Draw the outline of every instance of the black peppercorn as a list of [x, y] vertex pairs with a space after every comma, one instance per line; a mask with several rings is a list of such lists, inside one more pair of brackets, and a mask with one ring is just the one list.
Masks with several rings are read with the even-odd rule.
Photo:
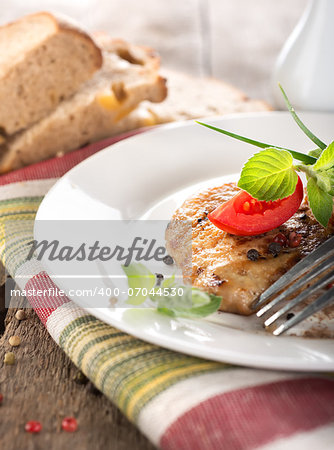
[[173, 259], [170, 255], [166, 255], [163, 259], [163, 262], [167, 265], [172, 265], [174, 264], [174, 260]]
[[294, 314], [292, 313], [288, 313], [286, 317], [287, 320], [289, 320], [293, 318], [294, 316]]
[[247, 254], [247, 258], [252, 261], [256, 261], [258, 260], [260, 255], [259, 256], [259, 252], [255, 249], [251, 249], [249, 250], [248, 250]]
[[274, 256], [272, 257], [277, 257], [280, 253], [282, 249], [282, 246], [277, 242], [273, 242], [269, 244], [268, 248], [268, 252]]
[[158, 273], [154, 274], [156, 275], [156, 285], [157, 287], [161, 286], [162, 281], [164, 278], [163, 274]]

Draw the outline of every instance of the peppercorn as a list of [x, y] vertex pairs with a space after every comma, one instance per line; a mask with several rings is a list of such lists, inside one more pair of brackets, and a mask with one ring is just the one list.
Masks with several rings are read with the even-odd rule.
[[300, 245], [301, 241], [301, 235], [296, 233], [297, 232], [291, 232], [289, 235], [289, 246], [293, 248], [298, 247]]
[[166, 255], [163, 259], [163, 262], [167, 265], [172, 265], [174, 264], [174, 260], [173, 259], [170, 255]]
[[62, 429], [65, 431], [69, 432], [73, 432], [77, 430], [78, 426], [77, 420], [73, 417], [67, 417], [63, 419], [62, 424]]
[[258, 260], [260, 255], [259, 256], [259, 252], [255, 249], [251, 249], [249, 250], [248, 250], [247, 254], [247, 258], [252, 261], [256, 261]]
[[289, 320], [293, 318], [294, 316], [294, 314], [292, 313], [288, 313], [286, 317], [287, 320]]
[[5, 353], [4, 358], [4, 364], [9, 365], [13, 365], [15, 362], [15, 357], [14, 353], [10, 352], [6, 352], [8, 353]]
[[15, 315], [15, 318], [20, 321], [25, 320], [26, 318], [26, 314], [24, 310], [18, 310]]
[[161, 286], [162, 281], [164, 278], [163, 274], [158, 273], [154, 274], [156, 275], [156, 285], [157, 287]]
[[287, 238], [283, 233], [279, 233], [274, 237], [273, 242], [279, 243], [282, 247], [288, 246], [287, 245]]
[[11, 336], [8, 341], [11, 346], [14, 347], [19, 346], [21, 344], [21, 340], [19, 336]]
[[26, 423], [25, 427], [25, 431], [31, 433], [38, 433], [42, 430], [42, 426], [40, 422], [36, 421], [30, 421]]
[[282, 246], [277, 242], [273, 242], [269, 244], [268, 248], [268, 252], [273, 255], [274, 258], [276, 258], [280, 253], [282, 249]]

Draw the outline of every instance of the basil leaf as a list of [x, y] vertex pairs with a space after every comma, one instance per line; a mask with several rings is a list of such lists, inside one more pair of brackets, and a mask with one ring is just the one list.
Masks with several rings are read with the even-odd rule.
[[307, 185], [308, 201], [313, 214], [316, 219], [319, 223], [325, 227], [327, 226], [333, 211], [333, 197], [329, 194], [323, 191], [317, 184], [314, 178], [309, 178]]
[[175, 275], [165, 280], [161, 286], [154, 288], [156, 279], [154, 274], [142, 264], [138, 263], [131, 263], [128, 267], [122, 266], [123, 270], [128, 278], [128, 286], [134, 290], [134, 295], [127, 302], [134, 305], [139, 305], [145, 301], [147, 297], [142, 295], [142, 289], [147, 290], [149, 298], [157, 303], [157, 311], [166, 315], [174, 317], [180, 317], [197, 318], [204, 317], [217, 311], [221, 302], [221, 298], [198, 289], [191, 286], [184, 286], [175, 284]]
[[275, 148], [269, 148], [254, 155], [247, 161], [242, 170], [238, 186], [242, 189], [246, 191], [255, 198], [259, 200], [272, 201], [285, 198], [292, 194], [295, 190], [298, 179], [298, 177], [293, 167], [293, 158], [291, 154], [284, 150], [279, 150]]
[[169, 278], [165, 279], [162, 284], [162, 287], [167, 288], [176, 286], [175, 279], [175, 274], [174, 274]]
[[328, 171], [318, 171], [320, 172], [315, 172], [316, 178], [316, 183], [320, 189], [329, 194], [333, 196], [334, 194], [334, 189], [333, 178]]
[[319, 158], [315, 164], [313, 166], [315, 170], [327, 170], [333, 167], [334, 165], [334, 142], [332, 142], [321, 154]]
[[159, 307], [167, 307], [171, 309], [185, 309], [189, 310], [193, 308], [201, 307], [209, 303], [210, 299], [209, 294], [197, 288], [193, 288], [192, 286], [176, 286], [172, 288], [162, 288], [158, 287], [154, 290], [154, 294], [150, 295], [151, 299], [157, 302]]
[[[221, 303], [221, 297], [216, 296], [212, 294], [208, 294], [201, 291], [200, 292], [206, 296], [207, 296], [207, 301], [205, 305], [188, 308], [184, 308], [181, 306], [171, 308], [166, 298], [158, 303], [158, 307], [157, 309], [160, 313], [174, 317], [195, 318], [200, 318], [205, 317], [217, 311]], [[192, 288], [193, 291], [199, 291], [197, 288]], [[194, 294], [197, 295], [197, 293]]]
[[334, 195], [334, 169], [326, 170], [315, 170], [315, 165], [304, 165], [302, 164], [295, 167], [302, 171], [309, 177], [314, 179], [319, 188], [330, 195]]
[[128, 299], [127, 303], [134, 305], [139, 305], [145, 301], [147, 297], [143, 295], [143, 289], [150, 291], [154, 287], [156, 280], [155, 275], [141, 263], [133, 263], [128, 266], [122, 266], [123, 270], [127, 276], [128, 280], [128, 286], [133, 289], [133, 295]]

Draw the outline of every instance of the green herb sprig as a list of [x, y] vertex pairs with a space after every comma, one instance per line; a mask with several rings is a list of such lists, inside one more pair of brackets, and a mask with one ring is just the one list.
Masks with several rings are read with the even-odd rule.
[[[128, 285], [135, 294], [126, 303], [138, 306], [141, 304], [149, 297], [156, 305], [157, 311], [165, 315], [173, 317], [177, 317], [198, 318], [205, 317], [217, 311], [221, 302], [221, 297], [216, 296], [205, 292], [195, 287], [180, 285], [175, 282], [175, 275], [163, 281], [160, 286], [155, 286], [156, 277], [147, 267], [140, 263], [131, 263], [128, 267], [122, 266], [124, 272], [127, 276], [128, 280]], [[147, 295], [143, 295], [144, 291]]]
[[[297, 115], [281, 85], [279, 85], [288, 109], [298, 126], [317, 147], [306, 154], [290, 149], [268, 144], [245, 137], [201, 122], [197, 123], [220, 133], [263, 149], [263, 150], [253, 155], [244, 165], [237, 185], [258, 200], [271, 201], [285, 198], [294, 193], [298, 179], [297, 172], [305, 172], [307, 179], [307, 191], [309, 205], [316, 220], [323, 226], [327, 226], [333, 211], [334, 183], [334, 141], [328, 146], [310, 131]], [[294, 165], [294, 159], [303, 163]]]

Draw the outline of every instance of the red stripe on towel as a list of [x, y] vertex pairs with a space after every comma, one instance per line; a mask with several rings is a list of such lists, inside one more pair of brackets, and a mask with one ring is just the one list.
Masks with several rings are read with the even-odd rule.
[[298, 432], [309, 431], [334, 421], [334, 381], [318, 378], [303, 378], [294, 380], [287, 380], [234, 391], [218, 395], [203, 402], [183, 415], [166, 430], [160, 442], [161, 447], [165, 450], [181, 450], [185, 449], [198, 450], [244, 450], [253, 449], [281, 438], [285, 438], [293, 435]]
[[43, 324], [45, 325], [50, 315], [59, 307], [70, 301], [66, 295], [61, 295], [61, 292], [53, 282], [47, 273], [43, 271], [36, 275], [27, 282], [25, 289], [29, 303], [34, 309]]

